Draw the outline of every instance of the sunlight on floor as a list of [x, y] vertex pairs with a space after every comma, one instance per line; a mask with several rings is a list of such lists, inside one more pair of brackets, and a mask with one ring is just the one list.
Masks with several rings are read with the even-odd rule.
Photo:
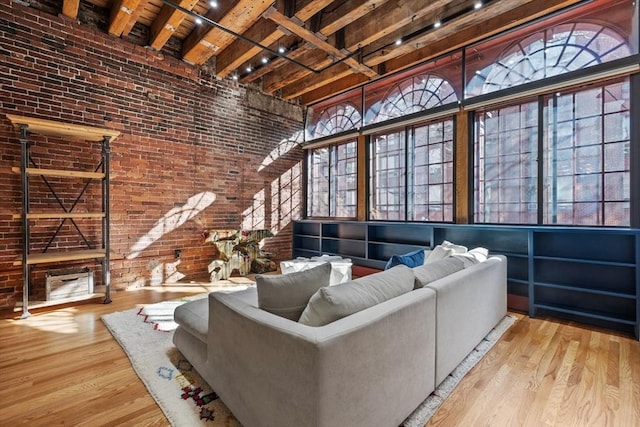
[[29, 317], [25, 319], [18, 319], [10, 320], [17, 325], [22, 325], [37, 329], [46, 332], [53, 332], [61, 334], [74, 334], [79, 332], [79, 328], [76, 317], [77, 309], [71, 307], [67, 308], [59, 309], [50, 312], [33, 314]]

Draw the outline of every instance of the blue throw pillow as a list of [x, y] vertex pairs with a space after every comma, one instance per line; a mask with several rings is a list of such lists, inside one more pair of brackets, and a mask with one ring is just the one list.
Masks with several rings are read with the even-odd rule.
[[397, 265], [402, 264], [406, 266], [411, 268], [423, 265], [425, 258], [425, 254], [423, 248], [418, 250], [401, 255], [394, 255], [390, 258], [385, 267], [385, 270], [389, 269]]

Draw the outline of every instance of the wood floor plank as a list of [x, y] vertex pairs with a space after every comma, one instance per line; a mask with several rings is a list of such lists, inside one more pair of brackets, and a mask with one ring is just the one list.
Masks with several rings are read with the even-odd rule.
[[[547, 318], [531, 318], [516, 313], [518, 319], [488, 354], [462, 381], [429, 422], [427, 426], [563, 426], [640, 426], [640, 343], [631, 337]], [[68, 425], [87, 426], [110, 425], [167, 426], [168, 422], [133, 370], [124, 352], [115, 341], [100, 319], [103, 314], [200, 293], [215, 289], [207, 284], [192, 284], [146, 288], [113, 294], [113, 304], [88, 304], [33, 313], [32, 318], [19, 320], [14, 315], [0, 319], [0, 412], [3, 425]]]

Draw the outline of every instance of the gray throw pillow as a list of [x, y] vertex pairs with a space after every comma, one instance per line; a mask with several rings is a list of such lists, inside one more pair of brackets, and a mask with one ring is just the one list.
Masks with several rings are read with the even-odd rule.
[[300, 317], [299, 323], [311, 326], [322, 326], [390, 299], [408, 292], [412, 290], [414, 285], [414, 274], [411, 268], [402, 265], [398, 265], [390, 269], [374, 274], [359, 278], [349, 282], [319, 289], [311, 298], [307, 306]]
[[258, 303], [259, 308], [282, 317], [292, 320], [297, 321], [305, 308], [311, 296], [320, 288], [329, 285], [331, 273], [331, 263], [324, 263], [310, 269], [282, 275], [256, 275], [255, 278], [257, 287]]
[[436, 261], [414, 268], [415, 280], [415, 289], [421, 288], [434, 281], [461, 270], [465, 269], [465, 264], [462, 260], [457, 258], [457, 256], [451, 256], [446, 258]]

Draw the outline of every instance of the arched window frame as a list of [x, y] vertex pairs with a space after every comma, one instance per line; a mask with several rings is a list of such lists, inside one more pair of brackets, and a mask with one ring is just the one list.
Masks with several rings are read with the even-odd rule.
[[372, 118], [365, 121], [369, 124], [378, 123], [448, 104], [456, 103], [459, 98], [453, 86], [446, 78], [431, 73], [412, 76], [392, 86], [381, 100], [369, 108], [365, 116]]
[[[592, 66], [602, 63], [629, 56], [631, 51], [624, 37], [612, 28], [586, 21], [575, 21], [557, 25], [530, 35], [512, 43], [499, 55], [497, 60], [480, 70], [476, 70], [466, 87], [466, 98], [482, 95]], [[602, 42], [609, 39], [608, 43]]]
[[360, 111], [357, 106], [350, 102], [345, 102], [333, 105], [326, 108], [319, 114], [318, 119], [314, 127], [311, 139], [315, 139], [338, 134], [346, 131], [358, 129], [362, 121], [362, 116]]

